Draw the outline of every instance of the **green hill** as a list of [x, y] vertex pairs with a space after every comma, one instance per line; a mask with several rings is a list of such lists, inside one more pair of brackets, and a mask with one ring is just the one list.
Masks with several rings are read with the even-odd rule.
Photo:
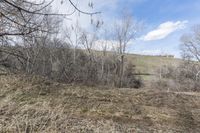
[[142, 74], [143, 79], [148, 80], [150, 80], [155, 77], [158, 72], [161, 67], [165, 65], [168, 66], [177, 66], [181, 61], [181, 59], [171, 57], [157, 56], [140, 55], [132, 54], [128, 54], [127, 56], [128, 60], [129, 60], [134, 64], [136, 65], [136, 70], [143, 74], [143, 76]]

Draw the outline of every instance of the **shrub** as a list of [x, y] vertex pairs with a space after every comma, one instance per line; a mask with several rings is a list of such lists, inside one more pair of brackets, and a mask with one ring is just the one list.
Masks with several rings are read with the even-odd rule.
[[[0, 52], [3, 56], [8, 57], [3, 66], [9, 66], [10, 70], [24, 72], [28, 74], [40, 75], [59, 82], [80, 84], [92, 86], [96, 85], [100, 85], [113, 86], [118, 87], [120, 63], [117, 57], [114, 53], [109, 55], [102, 56], [96, 52], [98, 51], [93, 51], [93, 53], [88, 53], [84, 50], [76, 49], [76, 54], [72, 53], [75, 51], [67, 44], [59, 42], [59, 45], [51, 44], [54, 42], [49, 42], [49, 45], [42, 45], [29, 47], [25, 48], [25, 47], [14, 46], [8, 47], [4, 46], [0, 47], [4, 50], [9, 51], [9, 53], [3, 52], [5, 51]], [[135, 68], [133, 64], [129, 64], [125, 67], [123, 76], [122, 87], [137, 88], [141, 87], [142, 83], [141, 79], [135, 75]]]

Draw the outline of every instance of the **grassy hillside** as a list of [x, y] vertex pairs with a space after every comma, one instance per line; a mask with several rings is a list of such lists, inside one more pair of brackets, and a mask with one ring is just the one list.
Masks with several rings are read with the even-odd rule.
[[[176, 66], [183, 60], [176, 58], [171, 57], [157, 56], [147, 55], [131, 54], [126, 54], [126, 56], [127, 60], [131, 62], [135, 65], [136, 65], [136, 69], [142, 73], [143, 73], [155, 74], [155, 71], [161, 67], [161, 66], [166, 65], [172, 66]], [[95, 51], [94, 53], [98, 56], [102, 55], [102, 52], [100, 51]], [[108, 51], [107, 55], [111, 55], [114, 53]]]
[[163, 65], [172, 66], [177, 66], [181, 61], [181, 59], [174, 58], [168, 57], [154, 56], [142, 55], [128, 54], [127, 56], [128, 60], [129, 60], [134, 64], [136, 65], [136, 70], [137, 70], [142, 73], [147, 74], [151, 74], [149, 75], [143, 76], [142, 75], [143, 79], [149, 80], [153, 80], [151, 79], [154, 78], [157, 73], [156, 71], [159, 71], [160, 67], [165, 66]]
[[154, 73], [156, 69], [157, 69], [161, 66], [166, 65], [174, 65], [174, 66], [181, 62], [181, 60], [176, 58], [167, 57], [155, 56], [139, 55], [130, 54], [129, 56], [128, 54], [128, 59], [132, 61], [136, 66], [138, 69], [139, 70], [144, 73]]
[[114, 89], [94, 88], [66, 85], [52, 82], [40, 77], [29, 77], [21, 75], [0, 75], [0, 132], [8, 132], [12, 133], [17, 132], [21, 133], [26, 132], [46, 132], [51, 133], [62, 132], [77, 133], [75, 132], [93, 133], [134, 132], [138, 133], [151, 132], [200, 132], [200, 93], [186, 93], [164, 92], [149, 90]]

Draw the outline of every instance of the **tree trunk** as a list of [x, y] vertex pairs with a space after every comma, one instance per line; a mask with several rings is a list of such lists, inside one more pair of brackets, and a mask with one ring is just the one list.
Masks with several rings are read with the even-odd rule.
[[123, 86], [123, 82], [124, 70], [124, 55], [121, 55], [121, 62], [120, 75], [120, 80], [119, 87], [121, 88]]

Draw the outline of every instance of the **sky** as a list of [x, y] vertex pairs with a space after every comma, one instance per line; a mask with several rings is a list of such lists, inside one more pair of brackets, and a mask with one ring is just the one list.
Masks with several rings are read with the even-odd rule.
[[[200, 0], [106, 0], [72, 0], [78, 3], [79, 8], [85, 11], [101, 11], [101, 15], [97, 15], [107, 24], [112, 23], [118, 19], [121, 13], [125, 10], [132, 14], [135, 20], [143, 23], [143, 30], [139, 33], [137, 38], [129, 44], [127, 51], [131, 53], [144, 54], [150, 55], [169, 54], [175, 55], [176, 57], [180, 57], [180, 44], [181, 46], [180, 37], [184, 34], [190, 32], [191, 27], [197, 24], [200, 24], [200, 19], [199, 15], [200, 11]], [[67, 2], [61, 5], [58, 1], [54, 5], [55, 9], [63, 13], [68, 12], [73, 9], [71, 7], [66, 8]], [[87, 29], [90, 25], [90, 16], [84, 15], [79, 16], [79, 20], [83, 27]], [[93, 1], [94, 5], [94, 9], [92, 10], [88, 7], [88, 1]], [[73, 24], [77, 17], [77, 16], [71, 17]]]

